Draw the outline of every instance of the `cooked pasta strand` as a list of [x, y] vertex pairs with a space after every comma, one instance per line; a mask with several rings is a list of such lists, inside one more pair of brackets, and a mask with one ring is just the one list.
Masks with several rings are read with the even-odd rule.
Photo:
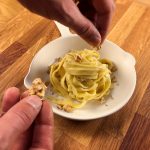
[[[64, 101], [56, 98], [52, 98], [54, 103], [58, 104], [59, 105], [69, 105], [73, 108], [78, 108], [82, 107], [89, 101], [93, 100], [97, 100], [101, 101], [109, 92], [112, 84], [111, 79], [111, 73], [112, 73], [111, 69], [113, 68], [114, 64], [109, 60], [100, 58], [100, 53], [95, 50], [90, 50], [87, 49], [83, 50], [78, 50], [72, 51], [66, 54], [63, 58], [58, 60], [58, 61], [51, 65], [49, 79], [50, 77], [50, 82], [55, 91], [60, 95], [64, 97]], [[77, 104], [72, 101], [76, 101], [75, 100], [78, 102]]]

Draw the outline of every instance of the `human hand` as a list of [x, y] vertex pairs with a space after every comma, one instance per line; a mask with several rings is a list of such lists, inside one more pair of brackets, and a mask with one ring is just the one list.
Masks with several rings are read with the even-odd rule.
[[26, 149], [33, 150], [52, 150], [53, 148], [53, 114], [47, 101], [43, 101], [43, 105], [39, 97], [35, 96], [28, 96], [28, 93], [26, 92], [21, 95], [19, 89], [13, 87], [8, 89], [7, 89], [4, 95], [2, 105], [2, 111], [6, 113], [4, 115], [0, 117], [0, 150], [28, 150]]
[[61, 23], [67, 26], [73, 30], [84, 39], [89, 43], [95, 46], [103, 42], [106, 36], [108, 29], [112, 16], [114, 9], [114, 4], [113, 0], [80, 0], [78, 7], [76, 5], [74, 1], [79, 1], [77, 0], [38, 0], [38, 3], [37, 0], [19, 0], [23, 5], [33, 12], [34, 12], [47, 18], [56, 20]]

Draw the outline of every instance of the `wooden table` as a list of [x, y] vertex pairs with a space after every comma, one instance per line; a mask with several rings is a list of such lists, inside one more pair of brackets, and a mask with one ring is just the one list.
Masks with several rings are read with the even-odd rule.
[[[150, 0], [116, 0], [116, 11], [113, 19], [108, 37], [108, 39], [114, 42], [127, 51], [133, 54], [137, 61], [136, 65], [137, 77], [137, 85], [134, 94], [127, 105], [123, 109], [112, 115], [104, 118], [91, 121], [83, 122], [72, 121], [55, 115], [55, 149], [58, 150], [113, 150], [150, 150]], [[55, 39], [60, 36], [60, 34], [54, 23], [54, 22], [32, 14], [21, 6], [16, 0], [0, 0], [0, 98], [5, 89], [12, 86], [16, 86], [23, 89], [23, 79], [27, 72], [30, 62], [37, 51], [47, 43]]]

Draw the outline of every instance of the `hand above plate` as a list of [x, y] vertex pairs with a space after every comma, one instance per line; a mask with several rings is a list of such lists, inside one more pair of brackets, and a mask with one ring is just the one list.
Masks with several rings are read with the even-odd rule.
[[38, 4], [36, 0], [19, 0], [23, 5], [33, 12], [43, 16], [47, 18], [55, 20], [67, 26], [73, 30], [85, 40], [91, 44], [95, 46], [103, 42], [106, 36], [108, 29], [112, 16], [114, 9], [114, 1], [112, 0], [77, 0], [79, 5], [75, 6], [77, 5], [72, 1], [74, 0], [38, 0]]

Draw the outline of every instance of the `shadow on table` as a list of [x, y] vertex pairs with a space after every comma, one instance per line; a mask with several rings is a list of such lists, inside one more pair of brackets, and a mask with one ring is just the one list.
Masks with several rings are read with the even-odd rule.
[[123, 136], [125, 131], [125, 120], [128, 119], [123, 116], [125, 116], [125, 112], [123, 108], [122, 110], [118, 111], [118, 112], [111, 115], [107, 117], [102, 118], [94, 120], [84, 121], [77, 121], [71, 120], [64, 118], [61, 117], [57, 115], [55, 115], [55, 127], [60, 130], [61, 130], [66, 134], [71, 135], [74, 137], [79, 137], [77, 138], [84, 137], [88, 137], [95, 136], [99, 134], [107, 134], [112, 136], [116, 138], [120, 138], [120, 136]]

